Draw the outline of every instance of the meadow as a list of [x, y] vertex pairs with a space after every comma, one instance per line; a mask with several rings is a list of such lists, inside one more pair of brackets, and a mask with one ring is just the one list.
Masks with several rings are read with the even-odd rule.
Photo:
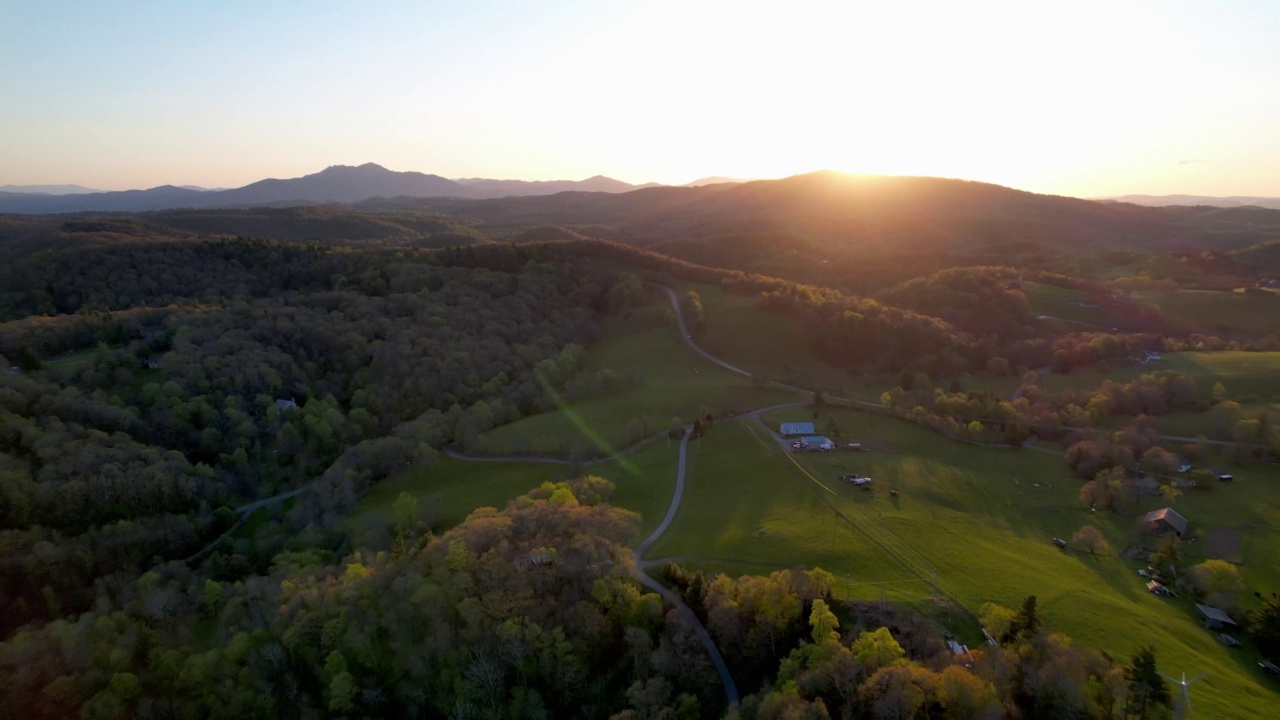
[[[1139, 563], [1120, 556], [1130, 546], [1155, 543], [1136, 531], [1137, 514], [1089, 513], [1077, 502], [1081, 481], [1070, 473], [1056, 445], [1017, 450], [964, 445], [899, 419], [835, 408], [798, 407], [713, 426], [689, 447], [685, 495], [670, 529], [646, 552], [646, 560], [672, 559], [709, 573], [761, 574], [788, 567], [822, 567], [836, 575], [836, 595], [857, 599], [880, 598], [930, 607], [934, 597], [949, 598], [968, 612], [939, 618], [969, 644], [980, 643], [971, 614], [988, 600], [1015, 608], [1026, 595], [1036, 594], [1046, 624], [1123, 661], [1142, 644], [1154, 644], [1164, 673], [1210, 673], [1193, 691], [1196, 709], [1206, 717], [1258, 717], [1267, 715], [1275, 699], [1273, 682], [1258, 671], [1253, 649], [1228, 649], [1199, 625], [1190, 598], [1159, 598], [1145, 591]], [[665, 306], [654, 304], [605, 329], [600, 343], [588, 350], [588, 368], [645, 368], [645, 387], [573, 405], [495, 429], [485, 437], [508, 449], [537, 445], [539, 435], [591, 442], [602, 451], [616, 446], [637, 412], [688, 419], [702, 406], [744, 409], [803, 399], [797, 394], [751, 387], [747, 380], [706, 362], [684, 347], [663, 316]], [[1243, 610], [1257, 605], [1251, 593], [1280, 590], [1280, 568], [1273, 559], [1280, 548], [1280, 508], [1270, 492], [1267, 468], [1234, 468], [1235, 483], [1186, 490], [1173, 504], [1192, 523], [1185, 551], [1190, 564], [1204, 560], [1211, 533], [1226, 531], [1241, 538], [1236, 557], [1247, 589], [1239, 598]], [[758, 311], [752, 298], [729, 295], [712, 286], [696, 286], [717, 339], [713, 352], [730, 362], [799, 382], [828, 378], [830, 390], [874, 400], [894, 378], [851, 379], [816, 360], [784, 317]], [[381, 483], [362, 501], [351, 527], [387, 522], [398, 493], [408, 491], [436, 513], [443, 527], [459, 522], [475, 507], [500, 505], [542, 482], [569, 477], [568, 465], [444, 460], [429, 469]], [[1207, 386], [1222, 381], [1232, 398], [1280, 398], [1280, 353], [1175, 353], [1162, 365], [1042, 377], [1044, 387], [1095, 387], [1108, 377], [1119, 382], [1159, 368], [1187, 371]], [[590, 465], [583, 470], [617, 483], [614, 503], [642, 514], [641, 539], [658, 523], [670, 501], [677, 469], [674, 442], [660, 441], [620, 460]], [[875, 452], [788, 453], [767, 431], [782, 421], [814, 420], [821, 431], [838, 428], [840, 440], [866, 440]], [[1053, 537], [1068, 538], [1085, 523], [1099, 528], [1111, 547], [1101, 555], [1055, 547]], [[965, 389], [1006, 389], [1006, 378], [963, 377]], [[852, 473], [873, 477], [871, 492], [857, 488], [840, 478]], [[1191, 429], [1204, 415], [1169, 416], [1170, 426]], [[1139, 510], [1155, 509], [1164, 503], [1151, 496]]]
[[1033, 313], [1038, 316], [1047, 316], [1055, 319], [1066, 325], [1062, 329], [1066, 332], [1078, 332], [1086, 330], [1109, 330], [1122, 321], [1104, 308], [1098, 306], [1101, 299], [1080, 290], [1034, 282], [1023, 282], [1022, 289]]
[[1254, 294], [1241, 291], [1180, 289], [1167, 291], [1146, 291], [1134, 293], [1135, 299], [1157, 306], [1173, 326], [1230, 336], [1241, 334], [1256, 337], [1272, 334], [1280, 335], [1280, 297], [1273, 294]]
[[656, 298], [626, 319], [612, 318], [603, 329], [599, 341], [588, 348], [584, 371], [589, 373], [607, 369], [620, 373], [635, 371], [643, 377], [641, 385], [600, 397], [565, 402], [562, 407], [492, 429], [481, 435], [477, 450], [483, 454], [504, 455], [533, 452], [564, 457], [572, 451], [587, 457], [604, 457], [625, 448], [641, 437], [670, 429], [678, 417], [680, 424], [689, 423], [705, 409], [717, 415], [806, 399], [797, 393], [771, 388], [753, 387], [747, 379], [717, 366], [687, 348], [667, 315], [670, 307], [664, 294]]
[[[354, 533], [384, 528], [394, 523], [394, 503], [401, 493], [407, 493], [417, 499], [422, 510], [435, 520], [438, 531], [458, 524], [479, 507], [502, 508], [509, 501], [546, 482], [564, 481], [575, 475], [569, 465], [552, 463], [506, 462], [476, 462], [444, 458], [431, 466], [387, 480], [373, 487], [361, 500], [348, 521], [348, 531]], [[612, 504], [637, 512], [641, 517], [639, 537], [643, 538], [658, 524], [668, 508], [675, 485], [676, 455], [674, 442], [660, 442], [624, 458], [585, 466], [578, 474], [595, 475], [610, 480], [617, 487], [611, 499]]]
[[[1138, 562], [1120, 559], [1118, 553], [1131, 543], [1153, 541], [1138, 536], [1133, 516], [1086, 512], [1077, 500], [1080, 484], [1055, 452], [976, 447], [953, 442], [904, 421], [833, 409], [843, 438], [886, 443], [889, 452], [834, 452], [793, 456], [811, 476], [837, 493], [834, 506], [908, 568], [924, 575], [936, 570], [938, 586], [971, 611], [989, 600], [1014, 607], [1028, 594], [1036, 594], [1047, 624], [1118, 657], [1128, 657], [1141, 643], [1155, 643], [1165, 673], [1211, 673], [1197, 689], [1196, 704], [1205, 716], [1264, 716], [1273, 697], [1270, 679], [1258, 672], [1256, 652], [1226, 648], [1198, 624], [1190, 598], [1159, 598], [1144, 591]], [[1280, 509], [1271, 497], [1266, 468], [1239, 470], [1234, 484], [1188, 492], [1174, 504], [1190, 521], [1188, 561], [1203, 561], [1205, 540], [1212, 529], [1236, 529], [1243, 533], [1241, 572], [1249, 591], [1271, 592], [1280, 587], [1280, 570], [1272, 559], [1280, 548]], [[1110, 554], [1099, 557], [1055, 547], [1052, 537], [1068, 538], [1085, 523], [1096, 525], [1111, 544]], [[848, 472], [872, 476], [874, 491], [865, 492], [837, 479]], [[767, 416], [768, 423], [813, 419], [812, 410], [789, 410]], [[1142, 511], [1162, 505], [1156, 498], [1148, 498]], [[1242, 592], [1242, 606], [1250, 606], [1253, 598]], [[806, 557], [797, 557], [796, 564], [808, 564]]]
[[897, 377], [883, 374], [860, 375], [829, 365], [818, 356], [810, 336], [795, 318], [782, 313], [763, 311], [755, 296], [728, 293], [716, 285], [684, 283], [676, 288], [681, 295], [690, 290], [698, 292], [712, 337], [703, 345], [709, 352], [730, 363], [777, 381], [806, 388], [820, 389], [827, 393], [877, 403], [881, 394], [897, 382]]
[[[1198, 388], [1208, 398], [1216, 383], [1221, 383], [1225, 392], [1222, 398], [1238, 402], [1253, 412], [1280, 404], [1280, 352], [1219, 351], [1166, 353], [1161, 362], [1148, 365], [1128, 363], [1099, 370], [1095, 368], [1064, 374], [1042, 374], [1036, 383], [1042, 388], [1057, 391], [1068, 389], [1083, 390], [1097, 389], [1105, 380], [1121, 383], [1129, 382], [1140, 375], [1165, 370], [1188, 374], [1195, 379]], [[1158, 423], [1170, 423], [1166, 432], [1173, 434], [1210, 434], [1209, 419], [1203, 414], [1180, 413], [1156, 419]]]

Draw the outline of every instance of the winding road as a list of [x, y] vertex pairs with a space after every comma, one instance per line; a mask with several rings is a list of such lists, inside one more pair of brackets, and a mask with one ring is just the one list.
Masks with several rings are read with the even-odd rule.
[[[692, 436], [692, 424], [684, 426], [679, 448], [676, 483], [671, 502], [661, 522], [634, 550], [635, 570], [641, 585], [657, 593], [673, 606], [690, 625], [707, 652], [722, 682], [729, 708], [737, 707], [740, 699], [736, 684], [713, 638], [696, 615], [676, 592], [664, 586], [644, 571], [646, 567], [660, 566], [658, 561], [643, 561], [643, 555], [668, 529], [678, 513], [685, 487], [688, 443]], [[670, 301], [678, 323], [680, 334], [689, 348], [708, 361], [724, 369], [747, 378], [755, 378], [755, 374], [722, 360], [703, 349], [692, 338], [680, 308], [679, 297], [674, 289], [655, 283], [648, 283], [665, 291]], [[444, 454], [458, 460], [481, 462], [518, 462], [569, 465], [569, 460], [528, 455], [490, 457], [466, 455], [445, 447]], [[304, 487], [237, 507], [235, 511], [241, 518], [241, 522], [256, 509], [300, 495], [310, 488]], [[644, 439], [621, 451], [582, 463], [585, 467], [612, 461], [630, 454], [668, 435], [668, 430]], [[776, 405], [716, 419], [716, 423], [736, 421], [748, 417], [760, 420], [762, 415], [778, 410], [809, 405], [801, 401]], [[879, 404], [848, 398], [827, 396], [834, 401], [883, 413], [887, 408]], [[805, 388], [771, 380], [767, 383], [772, 387], [803, 393], [812, 392]], [[1195, 439], [1173, 436], [1157, 436], [1166, 439], [1191, 441]], [[1015, 399], [1020, 393], [1021, 386], [1014, 394]], [[1031, 448], [1037, 450], [1058, 453], [1046, 449]], [[782, 442], [778, 436], [773, 435], [774, 440]]]
[[650, 535], [634, 551], [636, 572], [642, 585], [657, 593], [677, 609], [694, 630], [699, 640], [707, 651], [724, 687], [729, 708], [737, 707], [740, 699], [736, 684], [714, 640], [696, 615], [680, 596], [647, 574], [641, 566], [641, 558], [644, 552], [664, 534], [674, 519], [682, 500], [685, 484], [688, 442], [692, 435], [692, 426], [686, 426], [679, 448], [676, 484], [671, 503], [663, 519]]

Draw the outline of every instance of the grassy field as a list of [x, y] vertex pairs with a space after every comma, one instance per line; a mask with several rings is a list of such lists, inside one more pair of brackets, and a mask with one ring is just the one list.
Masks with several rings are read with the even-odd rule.
[[827, 500], [831, 495], [792, 468], [781, 451], [755, 421], [747, 420], [713, 427], [702, 440], [691, 442], [684, 500], [669, 530], [647, 551], [647, 558], [674, 557], [689, 566], [713, 571], [760, 574], [782, 568], [819, 566], [840, 576], [842, 591], [852, 582], [857, 596], [879, 597], [882, 590], [891, 596], [918, 598], [928, 590], [920, 580], [885, 556], [874, 544], [834, 513]]
[[[1266, 717], [1277, 700], [1275, 684], [1258, 671], [1252, 649], [1230, 650], [1198, 625], [1190, 598], [1164, 599], [1145, 592], [1136, 562], [1121, 559], [1119, 552], [1143, 541], [1130, 515], [1087, 513], [1077, 501], [1081, 481], [1071, 475], [1057, 447], [1022, 450], [977, 447], [951, 441], [902, 420], [828, 408], [816, 419], [821, 430], [834, 418], [842, 440], [874, 441], [877, 451], [793, 455], [783, 451], [759, 422], [746, 420], [713, 426], [702, 440], [691, 443], [684, 501], [667, 533], [646, 552], [647, 559], [670, 557], [705, 571], [761, 574], [788, 567], [823, 567], [837, 576], [837, 595], [921, 603], [937, 590], [974, 612], [986, 600], [1015, 608], [1028, 593], [1037, 595], [1047, 625], [1125, 661], [1141, 644], [1154, 643], [1163, 672], [1210, 673], [1193, 691], [1197, 711], [1204, 717]], [[546, 438], [607, 448], [619, 445], [633, 417], [645, 413], [660, 430], [677, 414], [687, 421], [699, 407], [758, 407], [799, 398], [761, 389], [692, 355], [662, 318], [665, 306], [653, 305], [608, 329], [589, 353], [590, 368], [645, 368], [646, 387], [523, 420], [487, 433], [497, 448], [537, 447]], [[1239, 597], [1245, 610], [1256, 603], [1250, 592], [1280, 590], [1280, 511], [1265, 466], [1234, 469], [1236, 482], [1187, 491], [1174, 505], [1192, 523], [1186, 552], [1191, 563], [1203, 561], [1211, 534], [1239, 536], [1238, 560], [1248, 590]], [[728, 295], [711, 286], [695, 286], [718, 340], [713, 352], [736, 364], [782, 379], [873, 400], [897, 378], [852, 378], [817, 361], [785, 316], [760, 312], [751, 298]], [[398, 493], [411, 492], [448, 527], [480, 505], [500, 505], [544, 481], [568, 477], [565, 465], [460, 462], [448, 459], [425, 471], [381, 483], [364, 499], [351, 523], [386, 522]], [[642, 513], [642, 538], [657, 524], [670, 502], [675, 472], [675, 449], [662, 441], [626, 459], [586, 468], [617, 483], [616, 504]], [[1280, 353], [1176, 353], [1158, 367], [1192, 373], [1207, 387], [1221, 380], [1232, 397], [1280, 401]], [[1068, 538], [1086, 522], [1100, 528], [1113, 548], [1101, 557], [1055, 547], [1052, 537]], [[1122, 381], [1157, 367], [1126, 367], [1111, 372], [1045, 376], [1046, 387], [1096, 387], [1105, 378]], [[965, 389], [1012, 390], [1016, 380], [973, 377], [961, 379]], [[773, 412], [764, 423], [815, 419], [810, 407]], [[849, 472], [872, 476], [874, 491], [866, 492], [838, 479]], [[954, 618], [946, 623], [971, 643], [976, 642], [969, 620]], [[1170, 427], [1193, 429], [1197, 418], [1169, 417]], [[1161, 504], [1150, 497], [1143, 510]]]
[[1176, 325], [1180, 323], [1203, 331], [1231, 335], [1263, 336], [1269, 334], [1280, 334], [1280, 297], [1251, 295], [1241, 292], [1202, 290], [1177, 290], [1173, 291], [1150, 291], [1135, 293], [1136, 299], [1155, 305]]
[[1038, 316], [1049, 316], [1066, 322], [1065, 330], [1069, 332], [1077, 332], [1088, 329], [1108, 330], [1120, 321], [1104, 308], [1096, 307], [1099, 299], [1079, 290], [1033, 282], [1024, 282], [1022, 288], [1033, 313]]
[[1239, 401], [1271, 403], [1280, 402], [1280, 352], [1221, 351], [1168, 353], [1163, 355], [1163, 362], [1152, 365], [1125, 364], [1103, 373], [1091, 370], [1066, 374], [1044, 374], [1038, 382], [1041, 386], [1051, 390], [1096, 388], [1106, 379], [1122, 383], [1143, 374], [1163, 370], [1182, 372], [1195, 377], [1199, 388], [1207, 391], [1220, 381], [1226, 390], [1226, 398]]
[[[1261, 717], [1275, 700], [1272, 687], [1254, 666], [1250, 650], [1228, 650], [1197, 624], [1189, 599], [1167, 600], [1146, 594], [1135, 563], [1119, 559], [1115, 552], [1138, 540], [1131, 517], [1086, 513], [1076, 502], [1079, 484], [1056, 453], [979, 448], [948, 441], [912, 424], [861, 413], [834, 411], [844, 437], [879, 441], [891, 447], [890, 452], [806, 454], [795, 456], [805, 471], [799, 470], [757, 424], [746, 421], [714, 428], [691, 456], [685, 502], [667, 535], [650, 550], [650, 557], [679, 556], [689, 565], [713, 571], [760, 573], [788, 565], [822, 566], [846, 580], [853, 595], [912, 599], [928, 594], [935, 570], [939, 587], [972, 610], [988, 600], [1014, 607], [1027, 594], [1037, 594], [1048, 625], [1124, 659], [1144, 642], [1154, 643], [1165, 672], [1210, 672], [1195, 700], [1205, 717]], [[1236, 484], [1187, 494], [1177, 506], [1192, 521], [1192, 536], [1202, 538], [1215, 528], [1239, 528], [1244, 536], [1242, 573], [1250, 590], [1280, 588], [1280, 574], [1272, 561], [1280, 536], [1280, 512], [1268, 497], [1264, 469], [1240, 472]], [[1069, 536], [1085, 522], [1097, 525], [1115, 549], [1103, 558], [1054, 547], [1051, 538]], [[851, 471], [874, 477], [875, 491], [868, 494], [838, 479]], [[767, 422], [813, 419], [810, 409], [775, 413]], [[1202, 559], [1203, 539], [1187, 546], [1193, 563]]]
[[[392, 522], [393, 504], [403, 491], [418, 499], [420, 507], [438, 519], [438, 528], [447, 528], [457, 524], [477, 508], [487, 506], [502, 508], [509, 501], [548, 481], [561, 481], [571, 477], [569, 466], [560, 464], [492, 462], [474, 462], [444, 459], [431, 467], [387, 480], [373, 487], [359, 503], [349, 522], [349, 531]], [[660, 521], [669, 504], [675, 483], [676, 446], [661, 442], [625, 458], [584, 468], [582, 473], [601, 476], [617, 485], [612, 504], [635, 511], [642, 516], [640, 538], [646, 536]]]
[[670, 428], [675, 417], [687, 424], [705, 407], [717, 414], [803, 400], [798, 394], [780, 390], [752, 387], [750, 380], [708, 362], [688, 348], [664, 318], [669, 306], [664, 301], [651, 303], [626, 320], [614, 319], [606, 326], [599, 341], [587, 350], [586, 370], [590, 372], [608, 368], [620, 373], [635, 369], [644, 375], [643, 385], [619, 393], [583, 401], [496, 428], [482, 435], [479, 449], [486, 454], [501, 455], [530, 451], [561, 453], [575, 446], [588, 456], [607, 455], [634, 442], [637, 435], [631, 424], [639, 418], [647, 419], [648, 435]]

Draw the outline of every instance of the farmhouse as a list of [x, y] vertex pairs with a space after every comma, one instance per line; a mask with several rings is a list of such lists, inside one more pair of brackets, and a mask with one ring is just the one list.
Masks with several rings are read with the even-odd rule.
[[780, 424], [780, 432], [785, 437], [813, 435], [815, 432], [815, 428], [813, 422], [786, 422]]
[[822, 436], [808, 436], [801, 439], [806, 450], [832, 450], [835, 446], [833, 442], [827, 438]]
[[1231, 617], [1219, 608], [1198, 604], [1195, 605], [1204, 625], [1208, 629], [1219, 629], [1237, 626]]
[[1187, 528], [1187, 520], [1171, 508], [1167, 507], [1146, 514], [1141, 520], [1145, 533], [1160, 535], [1172, 532], [1180, 537], [1184, 534]]

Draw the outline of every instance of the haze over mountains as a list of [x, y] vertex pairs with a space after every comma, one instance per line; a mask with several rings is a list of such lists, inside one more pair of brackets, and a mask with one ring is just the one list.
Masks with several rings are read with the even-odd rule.
[[1227, 196], [1223, 197], [1179, 194], [1171, 195], [1154, 195], [1132, 194], [1127, 195], [1103, 198], [1103, 199], [1154, 207], [1181, 206], [1244, 207], [1252, 206], [1273, 209], [1280, 209], [1280, 197]]
[[9, 185], [0, 185], [0, 193], [37, 194], [60, 195], [99, 193], [104, 191], [75, 184], [25, 185]]
[[79, 186], [30, 186], [0, 191], [0, 213], [55, 213], [89, 211], [127, 211], [132, 212], [169, 209], [299, 205], [340, 202], [355, 202], [376, 197], [451, 197], [476, 199], [553, 194], [568, 191], [618, 193], [655, 185], [634, 185], [598, 175], [581, 181], [536, 181], [473, 179], [452, 180], [431, 174], [391, 171], [372, 162], [359, 166], [332, 166], [318, 173], [291, 179], [266, 179], [238, 188], [214, 191], [196, 187], [167, 185], [145, 190], [101, 192], [86, 188], [73, 194], [55, 194], [50, 188]]

